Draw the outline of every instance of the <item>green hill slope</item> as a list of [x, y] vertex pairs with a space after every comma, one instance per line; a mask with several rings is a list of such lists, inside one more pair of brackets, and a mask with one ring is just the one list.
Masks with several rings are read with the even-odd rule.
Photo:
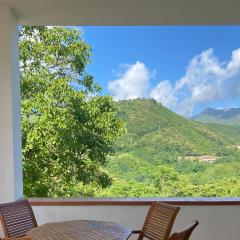
[[[228, 130], [222, 129], [220, 125], [208, 125], [182, 117], [174, 113], [153, 100], [135, 99], [137, 100], [122, 101], [116, 102], [119, 110], [119, 116], [125, 122], [127, 131], [118, 141], [115, 146], [116, 152], [108, 157], [108, 162], [106, 166], [106, 170], [113, 178], [113, 183], [111, 187], [103, 191], [97, 193], [96, 196], [120, 197], [145, 196], [221, 196], [239, 196], [240, 186], [239, 175], [240, 167], [239, 156], [240, 152], [237, 148], [233, 146], [237, 138], [237, 134], [228, 134]], [[214, 157], [215, 161], [211, 164], [200, 159], [203, 156], [209, 155]], [[232, 133], [237, 129], [231, 129]]]
[[225, 137], [229, 141], [234, 145], [240, 145], [240, 126], [236, 126], [223, 124], [211, 123], [207, 123], [207, 127], [208, 125], [209, 129], [211, 129]]
[[137, 100], [122, 101], [118, 102], [119, 114], [121, 118], [125, 123], [127, 128], [127, 134], [120, 139], [117, 144], [117, 151], [129, 152], [130, 151], [150, 152], [158, 155], [159, 152], [174, 153], [183, 155], [191, 153], [202, 154], [209, 154], [218, 153], [222, 151], [225, 145], [229, 144], [230, 140], [225, 135], [219, 134], [213, 129], [209, 128], [205, 125], [192, 120], [187, 119], [178, 115], [151, 99], [150, 100], [136, 99]]

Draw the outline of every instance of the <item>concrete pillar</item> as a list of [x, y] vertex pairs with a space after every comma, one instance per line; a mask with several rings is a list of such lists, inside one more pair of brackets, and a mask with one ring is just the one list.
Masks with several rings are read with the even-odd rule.
[[17, 20], [11, 8], [5, 5], [0, 5], [0, 203], [13, 201], [22, 197], [23, 193], [23, 179], [22, 175], [21, 130], [20, 92], [19, 63], [18, 38], [18, 29]]

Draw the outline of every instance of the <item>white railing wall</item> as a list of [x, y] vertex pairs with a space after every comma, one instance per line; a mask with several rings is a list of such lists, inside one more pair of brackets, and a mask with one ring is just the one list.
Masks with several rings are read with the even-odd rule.
[[[200, 224], [193, 234], [191, 240], [235, 240], [240, 239], [239, 235], [240, 223], [240, 205], [235, 205], [231, 206], [227, 205], [221, 206], [215, 205], [217, 206], [181, 206], [181, 210], [178, 215], [175, 223], [173, 231], [177, 231], [187, 226], [192, 221], [196, 219], [199, 220]], [[150, 206], [33, 206], [39, 224], [56, 221], [62, 221], [76, 219], [90, 219], [116, 222], [130, 227], [133, 229], [140, 229], [142, 225], [149, 207]]]

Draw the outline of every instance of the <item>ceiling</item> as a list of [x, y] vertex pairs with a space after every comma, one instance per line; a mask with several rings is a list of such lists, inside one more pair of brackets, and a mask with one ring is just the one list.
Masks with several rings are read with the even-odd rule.
[[25, 25], [101, 25], [235, 25], [240, 24], [240, 0], [0, 0], [0, 3], [6, 4], [12, 7], [19, 19], [19, 23]]

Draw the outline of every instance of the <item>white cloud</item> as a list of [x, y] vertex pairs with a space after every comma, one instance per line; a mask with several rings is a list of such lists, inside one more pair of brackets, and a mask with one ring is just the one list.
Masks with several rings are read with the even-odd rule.
[[174, 95], [178, 97], [178, 106], [176, 106], [176, 111], [181, 114], [187, 116], [191, 116], [195, 107], [200, 104], [205, 104], [210, 102], [214, 100], [224, 99], [224, 90], [223, 86], [226, 78], [229, 77], [223, 64], [219, 62], [217, 58], [214, 55], [212, 49], [209, 49], [194, 57], [190, 62], [186, 70], [186, 74], [180, 79], [175, 83], [174, 89]]
[[131, 65], [122, 65], [122, 68], [124, 68], [124, 71], [119, 74], [119, 78], [115, 80], [110, 81], [108, 85], [108, 88], [110, 92], [114, 97], [115, 100], [134, 99], [140, 97], [144, 97], [148, 96], [146, 95], [148, 90], [150, 77], [151, 77], [151, 73], [145, 65], [145, 64], [138, 61], [135, 64]]
[[195, 107], [201, 104], [206, 105], [212, 101], [229, 99], [234, 97], [233, 95], [234, 91], [238, 89], [240, 85], [239, 83], [240, 77], [240, 48], [232, 52], [232, 57], [228, 63], [224, 63], [219, 61], [214, 54], [212, 48], [203, 52], [199, 55], [193, 58], [188, 67], [185, 77], [187, 79], [187, 83], [183, 87], [188, 89], [190, 93], [188, 97], [181, 101], [178, 108], [178, 112], [182, 114], [187, 116], [191, 116]]
[[165, 106], [170, 108], [180, 114], [188, 117], [192, 115], [194, 110], [198, 106], [206, 106], [213, 101], [224, 100], [239, 97], [240, 89], [240, 48], [232, 52], [232, 56], [229, 62], [220, 62], [214, 54], [213, 49], [209, 49], [194, 57], [188, 64], [185, 75], [173, 84], [168, 81], [168, 85], [167, 89], [160, 91], [156, 95], [158, 87], [162, 84], [167, 82], [165, 81], [161, 81], [152, 92], [156, 93], [149, 95], [153, 97], [158, 101], [162, 102]]
[[167, 81], [161, 81], [150, 93], [150, 97], [155, 99], [156, 101], [160, 102], [165, 106], [169, 108], [175, 107], [177, 98], [175, 97], [173, 92], [173, 88], [170, 82], [166, 80]]
[[208, 49], [191, 59], [186, 69], [184, 76], [174, 82], [167, 80], [161, 80], [150, 92], [148, 88], [151, 75], [151, 71], [146, 67], [144, 63], [138, 62], [132, 65], [125, 66], [125, 71], [121, 73], [119, 79], [114, 80], [109, 83], [109, 90], [114, 95], [116, 100], [129, 99], [140, 97], [151, 97], [165, 106], [180, 114], [188, 117], [192, 115], [197, 106], [205, 107], [213, 101], [232, 100], [240, 97], [240, 49], [237, 49], [232, 52], [231, 59], [227, 62], [221, 62], [214, 54], [213, 49]]

